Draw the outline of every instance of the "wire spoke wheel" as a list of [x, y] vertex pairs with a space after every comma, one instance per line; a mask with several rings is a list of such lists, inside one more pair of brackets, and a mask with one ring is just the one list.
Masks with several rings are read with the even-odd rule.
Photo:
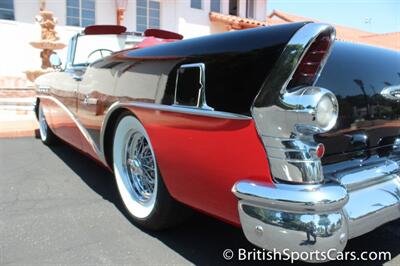
[[127, 137], [126, 145], [125, 150], [125, 170], [127, 174], [133, 195], [132, 196], [136, 198], [141, 202], [146, 202], [150, 200], [153, 194], [155, 181], [156, 171], [152, 153], [148, 142], [144, 136], [139, 132], [131, 132]]
[[139, 121], [135, 118], [131, 116], [125, 116], [120, 121], [117, 127], [114, 138], [113, 154], [114, 162], [114, 170], [119, 191], [125, 205], [130, 213], [136, 218], [144, 219], [151, 214], [156, 204], [158, 183], [158, 171], [154, 152], [151, 145], [149, 138], [145, 130]]
[[135, 222], [149, 229], [156, 230], [164, 229], [178, 224], [188, 216], [189, 212], [186, 207], [181, 204], [171, 197], [159, 171], [155, 153], [150, 138], [141, 122], [135, 117], [126, 111], [118, 119], [117, 126], [114, 133], [113, 145], [112, 149], [114, 173], [119, 193], [126, 209]]

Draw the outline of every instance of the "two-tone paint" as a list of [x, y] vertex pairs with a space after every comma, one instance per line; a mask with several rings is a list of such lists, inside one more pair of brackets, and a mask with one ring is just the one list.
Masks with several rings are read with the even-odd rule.
[[[36, 80], [38, 88], [38, 99], [44, 106], [44, 111], [50, 127], [60, 138], [112, 169], [111, 145], [115, 127], [115, 120], [123, 110], [129, 110], [142, 122], [152, 141], [161, 173], [171, 195], [180, 202], [234, 224], [240, 225], [237, 209], [237, 200], [231, 192], [232, 187], [239, 179], [251, 179], [272, 183], [266, 153], [251, 117], [250, 109], [259, 89], [273, 67], [275, 62], [292, 35], [305, 24], [297, 23], [284, 26], [249, 30], [182, 41], [147, 48], [122, 51], [92, 64], [86, 69], [68, 64], [66, 70], [45, 75]], [[177, 70], [181, 65], [199, 63], [204, 64], [205, 84], [204, 89], [205, 101], [210, 108], [194, 108], [181, 106], [174, 104], [175, 87]]]

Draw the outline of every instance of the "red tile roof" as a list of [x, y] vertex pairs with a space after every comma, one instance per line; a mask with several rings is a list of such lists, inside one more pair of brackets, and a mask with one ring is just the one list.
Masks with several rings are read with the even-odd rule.
[[369, 44], [383, 47], [390, 48], [400, 51], [400, 32], [391, 32], [393, 33], [376, 34], [364, 36], [361, 36], [360, 40], [365, 42]]
[[257, 20], [239, 17], [238, 16], [228, 15], [223, 14], [214, 12], [209, 12], [209, 17], [211, 22], [221, 22], [226, 23], [229, 29], [233, 29], [237, 30], [249, 28], [253, 28], [261, 26], [266, 26], [267, 24], [266, 22], [262, 22]]

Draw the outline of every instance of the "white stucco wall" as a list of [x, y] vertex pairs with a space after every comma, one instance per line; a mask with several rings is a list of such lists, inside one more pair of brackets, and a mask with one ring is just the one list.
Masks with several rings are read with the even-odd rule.
[[[28, 42], [40, 40], [40, 26], [37, 24], [4, 20], [0, 20], [0, 34], [1, 38], [0, 49], [0, 76], [24, 76], [23, 71], [40, 68], [41, 64], [40, 54], [40, 50], [33, 48]], [[65, 27], [56, 27], [59, 34], [60, 41], [66, 44], [68, 44], [69, 39], [77, 32], [81, 30], [80, 28], [63, 26]], [[67, 47], [62, 50], [57, 51], [64, 63], [66, 59]]]
[[266, 21], [267, 13], [267, 0], [256, 0], [256, 15], [255, 13], [256, 20], [262, 21]]
[[128, 31], [136, 31], [136, 0], [129, 0], [127, 6], [125, 14], [124, 23], [122, 24], [127, 27]]
[[[210, 7], [210, 0], [203, 0], [202, 9], [194, 9], [190, 7], [190, 0], [161, 0], [161, 26], [165, 29], [178, 32], [186, 38], [191, 38], [215, 33], [226, 32], [226, 27], [221, 23], [210, 23], [209, 17]], [[265, 21], [266, 17], [266, 0], [256, 0], [255, 20]], [[239, 16], [246, 17], [246, 0], [238, 1]], [[229, 14], [229, 0], [221, 0], [221, 13], [225, 14]]]
[[[23, 75], [22, 72], [29, 69], [36, 69], [40, 67], [41, 61], [39, 55], [40, 51], [30, 46], [29, 41], [40, 40], [40, 28], [35, 21], [35, 17], [39, 12], [39, 0], [14, 0], [15, 15], [16, 21], [0, 20], [0, 36], [2, 41], [0, 43], [0, 76], [14, 76]], [[203, 5], [202, 9], [194, 9], [190, 7], [190, 0], [161, 0], [161, 5], [160, 16], [161, 28], [177, 32], [189, 38], [227, 31], [224, 23], [210, 23], [209, 17], [210, 7], [210, 0], [203, 0]], [[62, 42], [67, 44], [72, 35], [81, 30], [75, 27], [65, 26], [66, 20], [66, 0], [47, 0], [47, 9], [53, 11], [55, 16], [58, 20], [57, 30]], [[116, 24], [115, 0], [96, 0], [96, 24]], [[136, 0], [129, 0], [126, 8], [124, 24], [130, 31], [136, 31]], [[259, 20], [265, 20], [266, 12], [266, 0], [256, 0], [256, 18]], [[229, 0], [221, 0], [221, 13], [228, 14]], [[240, 0], [239, 13], [245, 17], [245, 0]], [[66, 49], [57, 52], [65, 63]]]
[[96, 24], [116, 24], [116, 13], [115, 9], [116, 9], [115, 1], [105, 0], [96, 0], [95, 4], [96, 16]]
[[194, 9], [190, 7], [190, 1], [180, 0], [176, 0], [175, 10], [176, 14], [176, 18], [178, 27], [178, 32], [186, 38], [196, 37], [210, 34], [210, 23], [209, 19], [208, 14], [210, 10], [210, 0], [203, 0], [203, 5], [202, 9]]

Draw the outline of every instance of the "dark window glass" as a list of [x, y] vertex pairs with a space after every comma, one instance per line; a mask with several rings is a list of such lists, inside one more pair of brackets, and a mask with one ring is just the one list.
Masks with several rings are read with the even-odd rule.
[[138, 7], [137, 10], [136, 16], [137, 14], [137, 16], [141, 16], [145, 17], [147, 16], [147, 12], [146, 8]]
[[236, 0], [229, 0], [229, 13], [230, 15], [234, 15], [237, 16], [238, 14], [238, 1]]
[[83, 19], [82, 22], [82, 27], [85, 27], [95, 24], [94, 20], [87, 19], [89, 20]]
[[95, 9], [95, 5], [94, 1], [90, 0], [85, 0], [87, 1], [83, 1], [82, 4], [82, 8], [85, 9], [89, 9], [93, 10]]
[[67, 12], [69, 17], [74, 17], [79, 18], [79, 9], [77, 8], [67, 8]]
[[160, 16], [160, 12], [159, 10], [151, 9], [149, 11], [149, 17], [152, 18], [159, 18]]
[[147, 18], [144, 16], [137, 16], [137, 24], [140, 25], [144, 25], [146, 28], [147, 22]]
[[136, 30], [140, 32], [144, 32], [147, 28], [160, 28], [160, 3], [159, 1], [137, 0], [136, 15]]
[[79, 26], [84, 27], [95, 24], [95, 4], [94, 0], [67, 0], [67, 25], [74, 26]]
[[246, 3], [246, 17], [249, 18], [255, 18], [255, 1], [253, 0], [247, 0]]
[[140, 32], [144, 32], [147, 28], [147, 26], [142, 24], [137, 24], [137, 31]]
[[150, 9], [158, 9], [159, 11], [160, 7], [160, 3], [157, 1], [149, 1], [149, 5]]
[[158, 19], [156, 19], [150, 18], [149, 23], [149, 27], [152, 28], [158, 28], [160, 27], [160, 23]]
[[14, 9], [13, 0], [1, 0], [0, 3], [0, 8], [3, 9], [8, 9], [12, 10]]
[[95, 16], [94, 11], [92, 10], [88, 11], [90, 10], [82, 10], [82, 19], [89, 19], [94, 20]]
[[213, 12], [221, 12], [221, 1], [219, 0], [211, 0], [210, 6], [210, 10]]
[[14, 20], [15, 19], [14, 12], [14, 5], [13, 0], [0, 0], [0, 19], [10, 20]]
[[67, 0], [67, 6], [79, 8], [79, 0]]
[[80, 26], [79, 19], [80, 18], [68, 17], [67, 18], [67, 25], [74, 26]]
[[202, 9], [202, 0], [191, 0], [191, 8], [198, 9]]
[[193, 106], [193, 107], [198, 105], [198, 99], [201, 87], [200, 78], [201, 69], [198, 67], [190, 67], [186, 68], [182, 68], [178, 70], [178, 78], [176, 92], [176, 99], [175, 103], [180, 105], [189, 106]]
[[142, 7], [147, 8], [147, 0], [137, 0], [137, 7]]

